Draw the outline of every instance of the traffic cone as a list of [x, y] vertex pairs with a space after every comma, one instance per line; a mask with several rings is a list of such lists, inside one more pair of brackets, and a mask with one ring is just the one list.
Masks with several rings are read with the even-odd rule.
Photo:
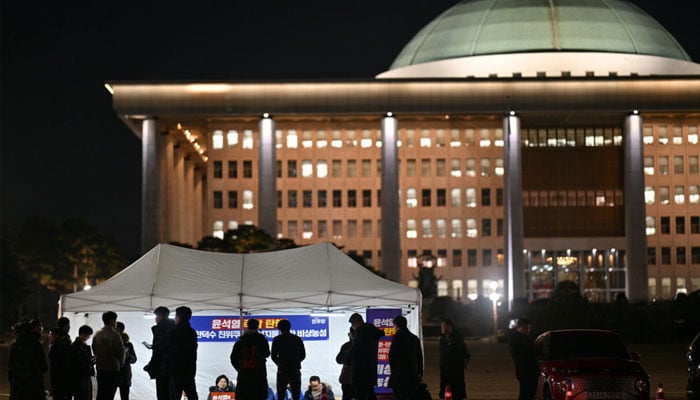
[[566, 395], [565, 400], [573, 400], [573, 395], [571, 390], [568, 390], [566, 393]]
[[657, 389], [656, 399], [659, 400], [664, 400], [665, 398], [664, 390], [663, 385], [662, 383], [659, 383]]
[[447, 385], [445, 389], [445, 391], [444, 400], [452, 400], [452, 395], [451, 390], [449, 385]]

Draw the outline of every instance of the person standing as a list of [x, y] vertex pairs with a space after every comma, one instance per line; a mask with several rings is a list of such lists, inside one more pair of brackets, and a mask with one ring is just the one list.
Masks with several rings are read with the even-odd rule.
[[401, 316], [396, 316], [393, 321], [396, 331], [389, 350], [389, 362], [391, 374], [389, 380], [389, 385], [392, 389], [396, 400], [409, 400], [413, 398], [418, 386], [421, 381], [423, 372], [423, 355], [421, 343], [418, 337], [408, 330], [406, 317]]
[[10, 383], [10, 400], [22, 400], [26, 399], [41, 400], [45, 398], [44, 387], [44, 375], [48, 369], [45, 353], [39, 340], [43, 329], [40, 321], [36, 319], [22, 321], [14, 326], [16, 337], [9, 345], [8, 376]]
[[125, 325], [121, 322], [117, 322], [117, 331], [121, 335], [125, 348], [125, 359], [124, 363], [120, 369], [118, 384], [119, 391], [121, 400], [128, 400], [132, 378], [132, 374], [131, 365], [137, 361], [137, 358], [133, 344], [130, 341], [130, 337], [125, 331]]
[[291, 324], [289, 320], [283, 319], [278, 322], [277, 327], [281, 333], [273, 339], [271, 349], [271, 359], [277, 365], [276, 386], [278, 399], [284, 399], [288, 384], [291, 391], [292, 400], [299, 400], [301, 393], [301, 363], [306, 357], [305, 347], [301, 338], [290, 332], [291, 328]]
[[102, 320], [105, 326], [93, 336], [92, 349], [96, 358], [97, 380], [97, 400], [113, 400], [116, 393], [120, 367], [123, 365], [125, 357], [124, 345], [122, 341], [121, 336], [116, 330], [117, 314], [112, 311], [108, 311], [102, 314]]
[[67, 317], [62, 317], [57, 320], [57, 327], [51, 330], [53, 340], [49, 347], [48, 352], [51, 392], [54, 400], [67, 400], [70, 396], [71, 392], [70, 383], [70, 374], [71, 368], [70, 364], [71, 352], [71, 342], [69, 334], [70, 328], [70, 321]]
[[350, 350], [349, 355], [351, 366], [352, 384], [356, 400], [375, 400], [376, 396], [373, 388], [377, 385], [377, 371], [378, 343], [380, 338], [384, 336], [384, 331], [371, 324], [365, 323], [362, 316], [358, 313], [353, 313], [350, 318], [349, 321], [353, 329], [355, 329], [356, 337]]
[[440, 390], [439, 397], [444, 400], [447, 386], [449, 386], [453, 400], [461, 400], [466, 399], [466, 390], [464, 373], [471, 356], [462, 336], [457, 330], [454, 325], [454, 321], [450, 318], [445, 318], [441, 324], [441, 335], [439, 343]]
[[265, 362], [270, 353], [269, 345], [265, 336], [258, 332], [259, 322], [257, 319], [249, 319], [246, 324], [247, 330], [234, 345], [230, 357], [231, 363], [238, 373], [236, 391], [236, 398], [243, 400], [263, 400], [267, 398], [268, 390], [268, 386], [266, 368]]
[[535, 394], [540, 370], [532, 340], [529, 335], [531, 328], [531, 320], [526, 317], [522, 317], [517, 320], [516, 328], [509, 340], [509, 348], [514, 362], [516, 377], [519, 382], [519, 393], [518, 400], [532, 400]]
[[197, 354], [197, 334], [189, 323], [193, 311], [188, 307], [182, 306], [175, 310], [175, 327], [168, 331], [158, 346], [158, 351], [162, 353], [162, 361], [165, 368], [165, 373], [169, 381], [169, 395], [171, 400], [180, 400], [183, 391], [189, 400], [198, 400], [198, 395], [196, 390], [195, 381]]
[[93, 364], [93, 358], [91, 348], [86, 343], [93, 334], [93, 330], [89, 325], [84, 325], [79, 328], [78, 336], [72, 344], [71, 379], [72, 394], [75, 400], [88, 400], [92, 398], [89, 390], [91, 381], [90, 377], [95, 375]]
[[162, 353], [157, 351], [159, 343], [166, 333], [174, 327], [174, 321], [168, 318], [170, 311], [167, 307], [159, 306], [154, 311], [156, 325], [151, 327], [153, 337], [151, 345], [146, 347], [152, 349], [152, 356], [147, 365], [143, 369], [148, 373], [150, 378], [156, 380], [156, 390], [157, 400], [169, 400], [169, 384], [167, 376], [163, 372], [161, 356]]
[[354, 392], [352, 388], [352, 376], [350, 358], [349, 352], [355, 337], [355, 330], [351, 327], [348, 333], [348, 341], [342, 345], [336, 357], [336, 362], [342, 365], [339, 381], [341, 384], [341, 388], [343, 395], [346, 399], [350, 399], [354, 398]]

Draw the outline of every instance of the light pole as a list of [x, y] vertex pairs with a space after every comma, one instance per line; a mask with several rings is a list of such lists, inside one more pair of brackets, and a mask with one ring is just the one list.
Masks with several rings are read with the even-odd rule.
[[493, 331], [495, 337], [498, 333], [498, 327], [497, 323], [498, 321], [497, 308], [497, 304], [500, 299], [501, 295], [497, 292], [498, 286], [498, 282], [494, 280], [489, 283], [489, 285], [492, 291], [489, 296], [490, 300], [492, 301], [493, 307]]

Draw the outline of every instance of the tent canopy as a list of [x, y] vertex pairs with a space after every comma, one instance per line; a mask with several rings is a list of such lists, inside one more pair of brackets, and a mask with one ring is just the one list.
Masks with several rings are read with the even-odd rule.
[[298, 248], [264, 253], [236, 254], [200, 251], [164, 244], [158, 245], [115, 276], [89, 290], [61, 296], [61, 312], [130, 311], [151, 312], [156, 306], [176, 307], [185, 304], [194, 311], [209, 310], [237, 310], [246, 311], [296, 309], [319, 311], [365, 307], [420, 306], [421, 295], [419, 290], [379, 277], [357, 263], [328, 242]]

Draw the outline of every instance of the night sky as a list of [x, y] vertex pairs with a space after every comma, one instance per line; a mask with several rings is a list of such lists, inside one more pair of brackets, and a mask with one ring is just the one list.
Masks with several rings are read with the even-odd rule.
[[[2, 0], [1, 6], [1, 170], [1, 219], [3, 231], [36, 214], [59, 222], [72, 217], [80, 218], [97, 227], [101, 233], [112, 236], [129, 260], [139, 256], [141, 160], [140, 140], [123, 125], [111, 107], [111, 97], [102, 85], [107, 81], [229, 81], [370, 78], [387, 69], [406, 42], [433, 18], [458, 0], [317, 0], [311, 1], [271, 0], [183, 2], [173, 1], [38, 1]], [[696, 62], [700, 62], [700, 27], [690, 1], [633, 1], [665, 26]]]

